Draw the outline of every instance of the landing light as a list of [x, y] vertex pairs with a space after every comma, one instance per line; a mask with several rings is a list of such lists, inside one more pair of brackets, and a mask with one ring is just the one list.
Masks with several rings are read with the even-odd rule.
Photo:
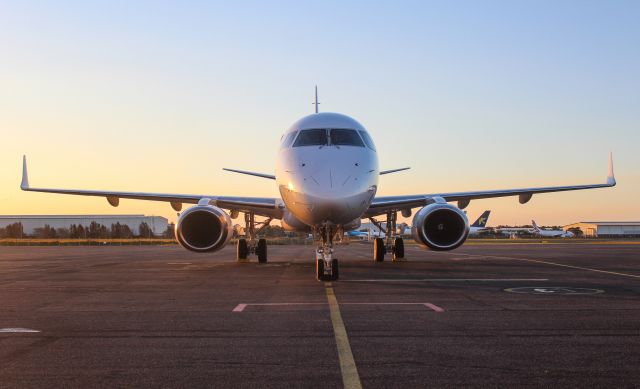
[[294, 190], [294, 186], [292, 182], [289, 182], [287, 186], [290, 191], [293, 191]]

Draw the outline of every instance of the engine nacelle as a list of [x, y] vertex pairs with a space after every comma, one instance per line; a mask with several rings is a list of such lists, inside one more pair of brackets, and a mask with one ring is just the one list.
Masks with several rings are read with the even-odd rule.
[[436, 203], [424, 207], [414, 216], [412, 224], [412, 234], [415, 241], [424, 245], [433, 250], [443, 251], [455, 249], [464, 243], [468, 235], [470, 227], [467, 217], [461, 210], [454, 206], [449, 204]]
[[228, 214], [218, 207], [207, 205], [198, 205], [185, 210], [180, 216], [176, 224], [175, 230], [175, 234], [178, 241], [182, 246], [189, 250], [197, 252], [207, 252], [219, 250], [227, 244], [233, 235], [233, 228], [231, 220]]

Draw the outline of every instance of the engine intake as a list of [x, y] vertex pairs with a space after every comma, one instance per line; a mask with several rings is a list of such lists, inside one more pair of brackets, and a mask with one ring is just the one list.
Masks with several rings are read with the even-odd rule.
[[207, 252], [219, 250], [231, 239], [233, 229], [231, 220], [228, 214], [221, 209], [217, 207], [206, 205], [197, 205], [186, 210], [180, 215], [175, 228], [175, 234], [178, 241], [182, 246], [189, 250], [197, 252]]
[[446, 204], [431, 204], [422, 208], [415, 216], [412, 223], [412, 234], [415, 241], [425, 245], [431, 249], [441, 251], [452, 250], [463, 244], [467, 237], [470, 229], [468, 220], [465, 214], [454, 205]]

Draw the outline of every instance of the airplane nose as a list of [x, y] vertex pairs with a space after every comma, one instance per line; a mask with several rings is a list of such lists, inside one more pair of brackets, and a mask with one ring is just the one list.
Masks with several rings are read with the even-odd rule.
[[354, 163], [353, 168], [347, 168], [343, 165], [339, 165], [334, 162], [329, 162], [307, 174], [298, 175], [296, 183], [292, 182], [290, 188], [298, 193], [303, 203], [307, 204], [309, 211], [313, 215], [315, 222], [330, 221], [336, 224], [344, 224], [360, 217], [375, 194], [376, 185], [368, 185], [366, 178]]
[[299, 177], [298, 182], [301, 190], [305, 193], [316, 198], [333, 199], [337, 200], [343, 197], [348, 197], [362, 191], [362, 173], [355, 163], [351, 166], [344, 166], [347, 164], [338, 164], [334, 162], [329, 162], [319, 166], [315, 169], [310, 169]]
[[361, 216], [367, 208], [377, 189], [377, 161], [366, 154], [366, 150], [346, 147], [341, 148], [328, 146], [316, 149], [308, 149], [296, 153], [295, 158], [290, 159], [291, 164], [286, 167], [285, 181], [280, 182], [280, 192], [287, 205], [295, 216], [306, 223], [312, 225], [327, 221], [337, 224], [346, 224]]

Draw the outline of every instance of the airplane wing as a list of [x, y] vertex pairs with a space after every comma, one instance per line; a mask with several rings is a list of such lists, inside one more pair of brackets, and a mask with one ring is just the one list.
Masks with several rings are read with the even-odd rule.
[[204, 199], [208, 199], [208, 204], [217, 206], [224, 209], [243, 212], [252, 212], [257, 215], [279, 219], [282, 215], [284, 207], [278, 199], [272, 198], [244, 197], [204, 195], [184, 194], [176, 194], [132, 192], [89, 190], [67, 189], [34, 188], [29, 185], [27, 169], [26, 157], [23, 157], [23, 169], [21, 187], [23, 191], [41, 192], [74, 195], [105, 197], [112, 206], [119, 206], [119, 198], [169, 202], [174, 210], [180, 211], [183, 203], [192, 204], [197, 204]]
[[612, 155], [610, 154], [608, 174], [606, 183], [581, 185], [541, 187], [513, 189], [494, 190], [463, 192], [441, 193], [398, 196], [394, 196], [376, 197], [363, 217], [371, 217], [383, 214], [387, 212], [405, 210], [428, 205], [435, 202], [443, 200], [447, 202], [457, 201], [460, 208], [463, 209], [468, 205], [471, 200], [500, 197], [515, 196], [519, 196], [519, 202], [523, 204], [529, 201], [534, 194], [567, 191], [612, 187], [616, 185], [616, 181], [614, 176]]

